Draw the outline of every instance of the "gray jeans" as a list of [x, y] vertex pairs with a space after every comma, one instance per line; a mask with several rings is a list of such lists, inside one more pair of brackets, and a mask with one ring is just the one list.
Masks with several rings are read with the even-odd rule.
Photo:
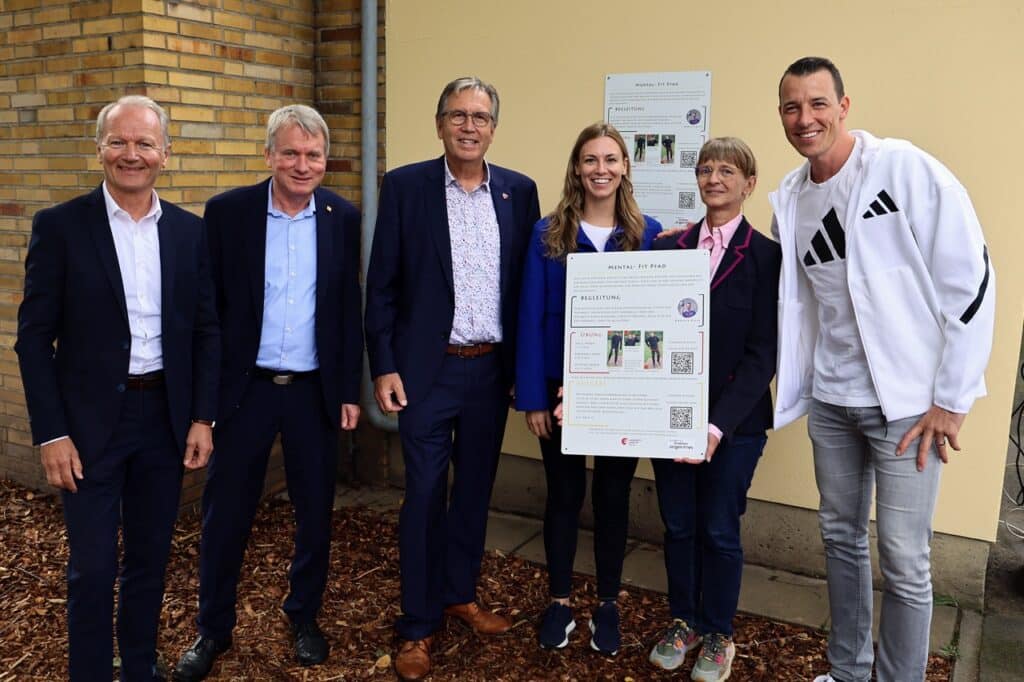
[[872, 582], [868, 534], [873, 488], [877, 486], [876, 513], [880, 570], [884, 581], [876, 674], [878, 682], [917, 682], [925, 678], [933, 599], [930, 568], [931, 525], [942, 467], [934, 446], [923, 473], [916, 470], [917, 439], [900, 458], [894, 454], [899, 440], [919, 420], [917, 416], [887, 423], [879, 407], [849, 408], [814, 401], [809, 412], [808, 429], [813, 446], [816, 481], [820, 495], [819, 521], [825, 549], [831, 620], [828, 653], [832, 676], [845, 682], [869, 681], [873, 662], [872, 634]]

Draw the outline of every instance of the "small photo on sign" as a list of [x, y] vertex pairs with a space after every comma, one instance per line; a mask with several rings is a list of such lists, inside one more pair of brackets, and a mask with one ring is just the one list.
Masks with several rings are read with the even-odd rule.
[[608, 367], [622, 367], [622, 351], [624, 336], [622, 330], [609, 330], [607, 333], [607, 359], [606, 363]]
[[645, 345], [643, 369], [647, 370], [658, 369], [662, 369], [662, 348], [664, 340], [664, 332], [647, 330], [644, 334], [644, 341]]

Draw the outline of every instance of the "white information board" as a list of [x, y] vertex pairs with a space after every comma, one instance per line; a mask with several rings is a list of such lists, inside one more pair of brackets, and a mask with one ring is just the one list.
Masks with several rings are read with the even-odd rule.
[[634, 194], [642, 211], [658, 220], [664, 227], [683, 226], [702, 217], [705, 211], [698, 192], [694, 171], [699, 150], [708, 137], [711, 108], [711, 71], [607, 74], [605, 90], [605, 119], [621, 132], [631, 153]]
[[570, 454], [608, 455], [703, 459], [707, 445], [709, 252], [703, 249], [569, 254], [567, 264], [562, 452]]

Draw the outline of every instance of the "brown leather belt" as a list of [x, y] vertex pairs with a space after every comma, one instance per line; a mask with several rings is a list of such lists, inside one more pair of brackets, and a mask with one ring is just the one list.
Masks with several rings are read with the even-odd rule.
[[448, 344], [446, 351], [447, 354], [456, 356], [462, 358], [476, 358], [493, 352], [496, 348], [497, 344], [486, 342], [482, 343], [463, 345]]
[[314, 370], [301, 372], [292, 372], [283, 370], [279, 371], [260, 367], [256, 367], [253, 372], [254, 376], [271, 380], [275, 385], [288, 385], [301, 380], [311, 378], [318, 374], [318, 370]]
[[126, 389], [133, 390], [142, 390], [158, 388], [164, 386], [165, 382], [163, 369], [139, 375], [129, 375], [125, 385]]

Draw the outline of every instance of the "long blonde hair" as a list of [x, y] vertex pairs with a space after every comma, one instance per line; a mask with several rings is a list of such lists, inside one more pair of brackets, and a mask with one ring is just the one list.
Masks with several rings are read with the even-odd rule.
[[615, 215], [617, 224], [623, 230], [617, 246], [624, 251], [639, 250], [646, 226], [643, 215], [633, 196], [633, 187], [630, 178], [629, 154], [624, 140], [614, 126], [603, 122], [598, 122], [586, 127], [580, 132], [569, 156], [562, 194], [558, 205], [548, 217], [548, 225], [543, 236], [546, 257], [563, 262], [567, 255], [576, 251], [579, 228], [582, 217], [585, 199], [583, 184], [576, 170], [582, 148], [587, 142], [600, 137], [609, 137], [619, 146], [625, 168], [616, 194]]

